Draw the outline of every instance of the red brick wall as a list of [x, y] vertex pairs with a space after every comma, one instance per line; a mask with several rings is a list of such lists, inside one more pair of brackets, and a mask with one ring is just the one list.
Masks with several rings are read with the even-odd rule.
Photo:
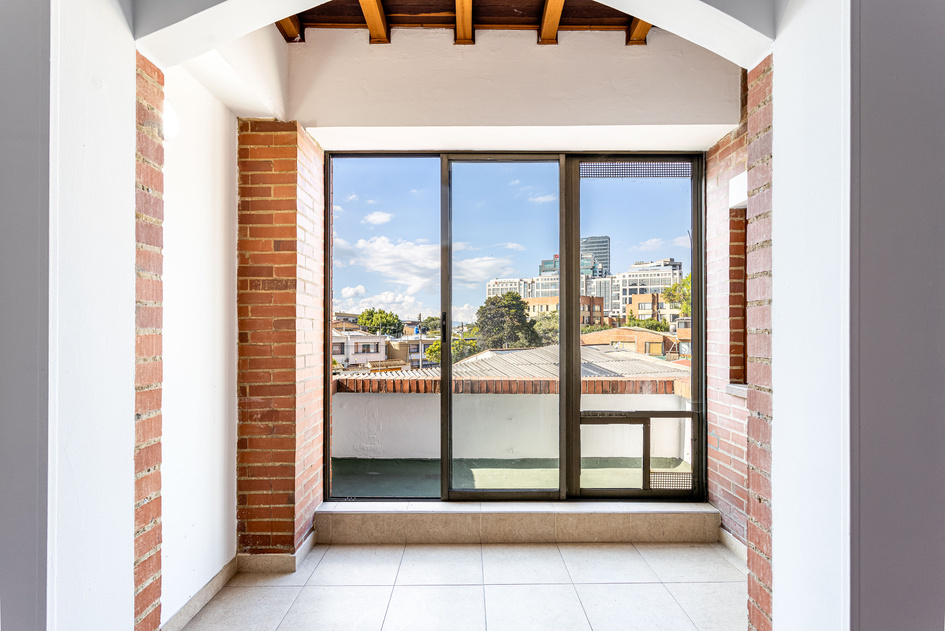
[[772, 230], [772, 60], [770, 56], [748, 74], [748, 185], [749, 195], [747, 213], [747, 319], [748, 443], [749, 506], [748, 517], [749, 611], [750, 628], [759, 631], [768, 631], [772, 628], [771, 503], [771, 436], [772, 410], [771, 368]]
[[240, 180], [238, 264], [239, 369], [238, 376], [239, 416], [237, 463], [238, 545], [240, 553], [294, 553], [311, 529], [315, 509], [322, 498], [324, 349], [321, 334], [324, 327], [324, 211], [323, 152], [297, 123], [266, 120], [241, 120], [239, 126], [239, 166]]
[[729, 180], [745, 172], [747, 165], [747, 80], [743, 86], [742, 124], [707, 152], [706, 237], [707, 376], [708, 464], [708, 489], [710, 502], [721, 510], [722, 527], [744, 543], [747, 539], [748, 466], [747, 461], [747, 412], [746, 399], [726, 392], [728, 384], [744, 384], [744, 375], [732, 370], [733, 357], [742, 357], [745, 340], [745, 210], [729, 208]]
[[135, 536], [134, 541], [135, 631], [155, 631], [160, 627], [161, 605], [161, 527], [162, 397], [163, 366], [162, 361], [163, 168], [164, 162], [162, 121], [164, 75], [152, 63], [137, 54], [136, 122], [137, 126], [135, 195], [136, 235], [136, 363], [135, 378], [136, 398], [135, 421]]

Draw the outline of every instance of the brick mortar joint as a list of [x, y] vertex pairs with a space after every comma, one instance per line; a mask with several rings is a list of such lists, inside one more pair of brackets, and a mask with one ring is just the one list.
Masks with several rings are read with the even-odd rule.
[[136, 250], [140, 250], [157, 254], [163, 254], [163, 247], [154, 246], [137, 241], [135, 242]]
[[156, 518], [134, 533], [134, 538], [137, 538], [147, 532], [157, 527], [162, 525], [162, 516], [155, 517]]
[[755, 78], [755, 80], [749, 83], [747, 87], [749, 91], [756, 85], [761, 81], [767, 76], [773, 72], [773, 61], [768, 63], [768, 64], [759, 76]]
[[[746, 255], [763, 249], [768, 249], [773, 247], [772, 241], [773, 240], [769, 239], [767, 240], [749, 245], [746, 249]], [[770, 216], [770, 213], [767, 214]]]
[[135, 185], [135, 189], [146, 193], [162, 201], [163, 201], [163, 193], [146, 187], [142, 184], [136, 180]]
[[757, 307], [772, 306], [772, 299], [763, 299], [759, 300], [750, 301], [745, 305], [748, 307]]
[[769, 94], [766, 98], [761, 101], [752, 108], [746, 112], [749, 118], [765, 107], [772, 103], [773, 99], [773, 95]]
[[766, 278], [773, 278], [772, 271], [768, 270], [759, 272], [755, 272], [746, 275], [746, 281], [759, 279]]
[[136, 414], [135, 417], [135, 422], [147, 420], [161, 415], [162, 413], [161, 409], [153, 409], [148, 411]]
[[150, 166], [163, 173], [163, 164], [159, 164], [147, 157], [141, 152], [136, 150], [136, 161], [142, 164]]
[[135, 503], [134, 508], [136, 510], [157, 499], [163, 496], [160, 491], [156, 491], [158, 492], [153, 493], [144, 499], [140, 501]]
[[146, 477], [155, 473], [160, 473], [162, 470], [162, 462], [157, 464], [140, 471], [135, 472], [134, 480], [136, 481], [142, 478]]
[[146, 611], [139, 616], [135, 618], [134, 623], [136, 625], [142, 621], [156, 609], [161, 606], [160, 597], [151, 604]]
[[[136, 122], [136, 130], [140, 132], [158, 144], [164, 145], [163, 128], [159, 134], [153, 126], [141, 124], [140, 122]], [[140, 99], [137, 101], [142, 104], [148, 111], [160, 115], [163, 127], [163, 114], [158, 110]], [[158, 169], [163, 171], [163, 166], [159, 166]], [[140, 153], [136, 151], [136, 155], [140, 155]]]
[[[151, 584], [155, 582], [158, 578], [162, 578], [162, 569], [158, 568], [153, 574], [145, 578], [140, 584], [135, 586], [134, 594], [135, 598]], [[155, 551], [153, 549], [148, 556]], [[136, 567], [139, 563], [134, 563]], [[157, 549], [160, 549], [160, 543], [159, 545]], [[159, 596], [157, 601], [161, 600]]]
[[154, 217], [140, 212], [135, 212], [135, 219], [153, 225], [157, 227], [163, 228], [163, 220]]
[[138, 386], [135, 386], [135, 393], [147, 392], [162, 389], [163, 380], [160, 382], [155, 382], [150, 384], [146, 384]]
[[141, 68], [137, 66], [136, 70], [136, 74], [141, 76], [157, 87], [163, 92], [164, 90], [164, 85], [160, 82], [155, 79], [148, 74]]

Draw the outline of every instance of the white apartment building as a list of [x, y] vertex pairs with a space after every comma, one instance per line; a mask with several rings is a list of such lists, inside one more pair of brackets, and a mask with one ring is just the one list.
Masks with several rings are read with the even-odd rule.
[[345, 368], [356, 367], [371, 362], [383, 361], [387, 359], [386, 337], [359, 331], [332, 331], [332, 359]]
[[[638, 262], [631, 265], [628, 271], [601, 278], [582, 275], [580, 285], [580, 295], [603, 298], [603, 314], [613, 317], [622, 317], [626, 311], [626, 305], [631, 304], [633, 295], [660, 293], [683, 278], [682, 262], [671, 258], [649, 262]], [[509, 292], [518, 292], [523, 299], [554, 297], [558, 296], [560, 289], [558, 275], [527, 278], [493, 279], [486, 284], [487, 296], [499, 296]]]

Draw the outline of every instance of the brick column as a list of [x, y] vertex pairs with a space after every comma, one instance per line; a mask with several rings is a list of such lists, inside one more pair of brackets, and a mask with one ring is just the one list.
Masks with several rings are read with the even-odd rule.
[[746, 399], [728, 392], [729, 384], [745, 384], [744, 355], [746, 306], [745, 297], [745, 209], [730, 208], [729, 181], [747, 171], [747, 75], [743, 74], [742, 113], [741, 124], [709, 150], [706, 157], [706, 329], [707, 351], [708, 493], [710, 502], [720, 510], [723, 528], [742, 542], [746, 541], [748, 500], [747, 421]]
[[162, 354], [163, 172], [164, 159], [162, 122], [164, 75], [151, 62], [137, 54], [136, 122], [137, 126], [135, 195], [136, 237], [136, 363], [135, 378], [136, 398], [135, 421], [135, 513], [134, 566], [135, 598], [134, 603], [135, 631], [155, 631], [160, 627], [161, 607], [161, 540], [162, 383], [163, 375]]
[[770, 56], [749, 72], [748, 125], [748, 184], [749, 194], [747, 214], [747, 338], [748, 424], [749, 511], [748, 516], [749, 615], [750, 628], [757, 631], [769, 631], [772, 627], [772, 591], [771, 539], [772, 535], [771, 502], [771, 439], [772, 407], [771, 371], [772, 233], [772, 60]]
[[239, 414], [237, 463], [238, 547], [241, 554], [294, 553], [312, 530], [314, 511], [322, 499], [324, 367], [324, 154], [309, 135], [298, 123], [267, 120], [241, 120], [239, 124], [239, 173], [240, 180], [238, 266], [239, 367], [238, 378]]

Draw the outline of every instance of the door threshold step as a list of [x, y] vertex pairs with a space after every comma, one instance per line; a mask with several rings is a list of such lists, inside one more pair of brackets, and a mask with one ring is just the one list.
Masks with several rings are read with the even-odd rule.
[[709, 543], [719, 541], [720, 512], [709, 503], [643, 502], [442, 502], [432, 501], [372, 502], [324, 502], [315, 512], [316, 541], [320, 544], [375, 544], [520, 543], [648, 542]]

